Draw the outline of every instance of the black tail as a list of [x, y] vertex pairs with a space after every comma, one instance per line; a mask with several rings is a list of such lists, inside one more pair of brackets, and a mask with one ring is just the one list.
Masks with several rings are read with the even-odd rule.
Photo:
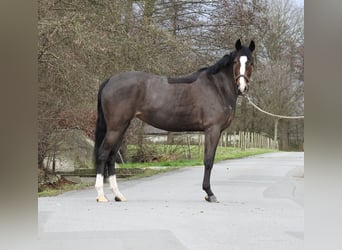
[[95, 164], [97, 163], [99, 155], [99, 153], [98, 151], [101, 144], [105, 136], [106, 132], [106, 123], [104, 117], [102, 108], [101, 95], [103, 89], [106, 85], [108, 83], [109, 79], [107, 79], [100, 85], [98, 93], [98, 102], [97, 107], [98, 113], [96, 125], [95, 136], [94, 155]]

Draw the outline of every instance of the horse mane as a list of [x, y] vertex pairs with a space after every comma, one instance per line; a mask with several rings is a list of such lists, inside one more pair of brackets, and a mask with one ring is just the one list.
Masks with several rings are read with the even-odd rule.
[[236, 53], [232, 52], [229, 54], [224, 55], [224, 56], [218, 61], [213, 65], [209, 67], [208, 66], [207, 73], [210, 74], [215, 74], [222, 70], [222, 69], [226, 67], [234, 60], [235, 54]]
[[167, 79], [169, 84], [178, 83], [185, 83], [187, 84], [192, 83], [197, 80], [200, 74], [204, 71], [205, 71], [209, 74], [215, 74], [222, 70], [224, 68], [233, 61], [235, 56], [235, 52], [232, 52], [229, 54], [224, 55], [221, 59], [211, 66], [207, 67], [204, 67], [195, 72], [190, 75], [183, 77], [168, 77]]

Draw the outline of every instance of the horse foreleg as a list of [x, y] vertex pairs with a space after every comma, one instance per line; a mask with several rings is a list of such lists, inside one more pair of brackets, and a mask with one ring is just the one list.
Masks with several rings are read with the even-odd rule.
[[205, 142], [204, 163], [204, 176], [202, 188], [207, 194], [208, 195], [204, 198], [209, 202], [218, 202], [216, 197], [212, 191], [211, 189], [210, 180], [211, 172], [213, 165], [217, 146], [220, 136], [220, 130], [217, 128], [211, 128], [206, 131], [205, 132]]

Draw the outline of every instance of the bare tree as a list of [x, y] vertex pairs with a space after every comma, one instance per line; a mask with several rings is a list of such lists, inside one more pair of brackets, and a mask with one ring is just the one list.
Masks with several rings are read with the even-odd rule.
[[39, 91], [38, 96], [39, 131], [38, 136], [39, 165], [42, 166], [43, 160], [49, 147], [47, 138], [55, 129], [75, 127], [84, 130], [89, 134], [93, 134], [96, 116], [96, 102], [98, 86], [105, 79], [116, 73], [129, 70], [141, 70], [166, 75], [176, 75], [189, 73], [196, 58], [195, 52], [191, 57], [187, 57], [192, 49], [189, 45], [178, 41], [167, 32], [153, 25], [147, 25], [146, 18], [150, 16], [153, 9], [153, 1], [145, 1], [146, 12], [139, 12], [137, 6], [142, 2], [132, 1], [84, 1], [80, 0], [58, 1], [39, 0], [38, 5], [38, 29], [39, 33], [38, 70]]
[[[301, 90], [301, 86], [296, 83], [291, 77], [291, 69], [289, 64], [285, 61], [280, 61], [276, 62], [272, 62], [273, 64], [266, 65], [255, 74], [258, 81], [251, 91], [251, 96], [253, 96], [255, 102], [268, 111], [275, 114], [290, 115], [301, 115], [300, 111], [297, 106], [298, 104], [298, 94]], [[263, 114], [258, 117], [257, 119], [259, 123], [263, 123], [263, 118], [268, 120], [272, 119], [274, 124], [273, 133], [275, 140], [278, 136], [277, 131], [278, 130], [279, 118], [273, 118], [267, 117]], [[281, 142], [283, 146], [287, 145], [288, 137], [287, 133], [288, 129], [286, 127], [288, 125], [286, 120], [281, 120], [282, 127]], [[263, 127], [265, 131], [272, 131], [271, 127], [267, 128]], [[284, 146], [284, 150], [288, 148]]]

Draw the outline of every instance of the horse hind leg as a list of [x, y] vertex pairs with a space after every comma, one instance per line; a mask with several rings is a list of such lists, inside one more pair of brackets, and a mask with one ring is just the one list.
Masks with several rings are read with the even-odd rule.
[[128, 127], [129, 127], [130, 121], [123, 123], [119, 130], [118, 128], [117, 131], [119, 136], [115, 142], [114, 146], [111, 151], [109, 157], [107, 161], [109, 180], [110, 187], [114, 195], [114, 200], [123, 202], [127, 200], [126, 199], [122, 193], [120, 191], [118, 187], [117, 180], [115, 172], [115, 165], [117, 154], [124, 138], [125, 133]]
[[103, 174], [101, 174], [97, 173], [96, 177], [95, 188], [96, 189], [98, 194], [96, 200], [98, 202], [108, 202], [108, 200], [106, 196], [104, 195], [103, 186], [104, 178]]
[[127, 201], [126, 199], [119, 190], [117, 183], [116, 176], [117, 175], [113, 175], [109, 177], [110, 186], [113, 192], [115, 197], [115, 201], [123, 202]]
[[115, 201], [122, 201], [122, 202], [126, 201], [126, 199], [119, 190], [116, 177], [115, 170], [115, 164], [117, 153], [121, 145], [124, 134], [123, 132], [119, 141], [115, 147], [114, 150], [111, 151], [110, 156], [107, 162], [109, 178], [109, 181], [110, 187], [114, 195], [114, 197]]
[[96, 171], [97, 171], [95, 184], [95, 188], [97, 192], [97, 196], [96, 201], [99, 202], [108, 202], [108, 200], [106, 196], [105, 197], [103, 188], [104, 184], [104, 176], [106, 160], [103, 159], [104, 156], [102, 150], [103, 152], [103, 147], [104, 141], [99, 149], [99, 152], [101, 149], [101, 156], [98, 157], [98, 159], [96, 159]]
[[96, 201], [99, 202], [108, 202], [108, 200], [106, 196], [105, 197], [103, 188], [104, 184], [104, 176], [106, 160], [106, 156], [104, 154], [104, 141], [105, 143], [104, 139], [99, 149], [98, 150], [100, 154], [97, 156], [96, 163], [96, 175], [95, 188], [97, 192], [97, 196]]
[[[110, 131], [107, 131], [103, 141], [99, 149], [98, 159], [96, 159], [96, 166], [97, 172], [96, 179], [95, 188], [98, 194], [96, 200], [99, 202], [108, 202], [107, 198], [104, 194], [103, 186], [104, 180], [104, 173], [105, 165], [107, 164], [109, 174], [110, 173], [112, 172], [110, 164], [108, 167], [108, 161], [110, 161], [112, 157], [111, 155], [115, 144], [115, 146], [116, 146], [121, 137], [122, 131], [118, 130], [116, 131], [112, 130], [108, 130]], [[116, 150], [115, 153], [116, 155]], [[113, 165], [114, 167], [114, 162]]]

